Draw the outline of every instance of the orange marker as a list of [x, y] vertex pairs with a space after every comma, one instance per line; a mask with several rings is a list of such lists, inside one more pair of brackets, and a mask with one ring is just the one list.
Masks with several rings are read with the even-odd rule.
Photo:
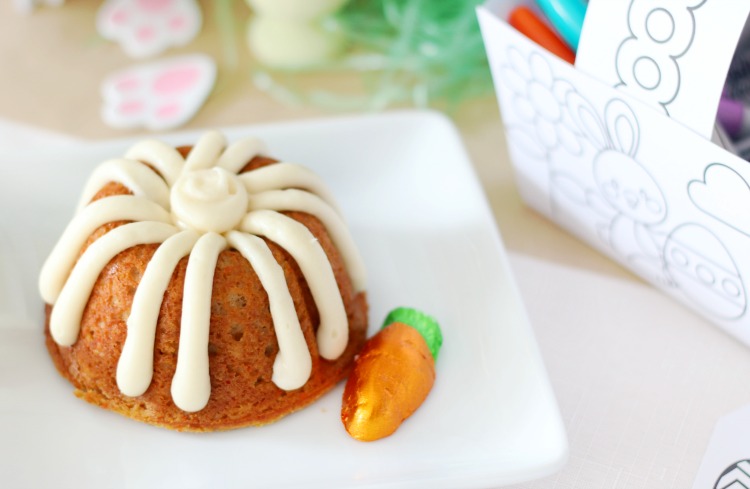
[[532, 10], [524, 6], [519, 6], [512, 11], [508, 20], [510, 25], [530, 39], [557, 56], [566, 61], [573, 64], [575, 60], [575, 53], [563, 42], [561, 38], [542, 21], [537, 16]]

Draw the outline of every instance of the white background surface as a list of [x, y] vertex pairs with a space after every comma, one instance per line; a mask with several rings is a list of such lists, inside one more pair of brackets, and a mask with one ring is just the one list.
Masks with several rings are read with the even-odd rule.
[[[750, 401], [750, 385], [742, 379], [750, 369], [750, 353], [746, 347], [648, 285], [536, 260], [512, 254], [511, 261], [563, 414], [571, 446], [571, 457], [565, 469], [552, 477], [513, 487], [534, 489], [671, 488], [691, 488], [716, 421], [722, 416]], [[727, 460], [727, 466], [737, 460]]]

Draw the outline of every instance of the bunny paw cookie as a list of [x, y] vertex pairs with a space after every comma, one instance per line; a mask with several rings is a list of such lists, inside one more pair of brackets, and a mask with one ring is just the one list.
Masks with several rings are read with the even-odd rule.
[[187, 55], [136, 66], [113, 74], [106, 78], [102, 86], [104, 105], [102, 109], [102, 119], [110, 126], [124, 129], [142, 126], [152, 130], [162, 130], [176, 127], [190, 120], [202, 105], [213, 87], [216, 76], [216, 66], [212, 58], [204, 55]]
[[128, 55], [135, 58], [143, 58], [159, 54], [170, 47], [186, 45], [199, 33], [202, 22], [201, 11], [195, 0], [106, 0], [97, 13], [97, 29], [104, 38], [118, 42]]

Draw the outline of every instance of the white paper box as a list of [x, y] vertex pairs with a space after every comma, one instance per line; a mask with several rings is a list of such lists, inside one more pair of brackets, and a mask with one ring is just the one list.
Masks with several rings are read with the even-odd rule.
[[493, 0], [477, 10], [507, 135], [508, 146], [520, 193], [527, 204], [743, 341], [750, 346], [750, 315], [748, 311], [748, 285], [750, 278], [750, 163], [714, 144], [664, 112], [624, 91], [593, 78], [546, 51], [508, 25], [504, 20], [513, 6], [524, 2]]

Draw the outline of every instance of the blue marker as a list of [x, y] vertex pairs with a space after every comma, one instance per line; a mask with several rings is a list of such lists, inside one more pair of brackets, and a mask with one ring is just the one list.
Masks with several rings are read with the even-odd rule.
[[578, 44], [587, 7], [587, 3], [583, 0], [535, 0], [539, 7], [566, 43], [576, 52]]

